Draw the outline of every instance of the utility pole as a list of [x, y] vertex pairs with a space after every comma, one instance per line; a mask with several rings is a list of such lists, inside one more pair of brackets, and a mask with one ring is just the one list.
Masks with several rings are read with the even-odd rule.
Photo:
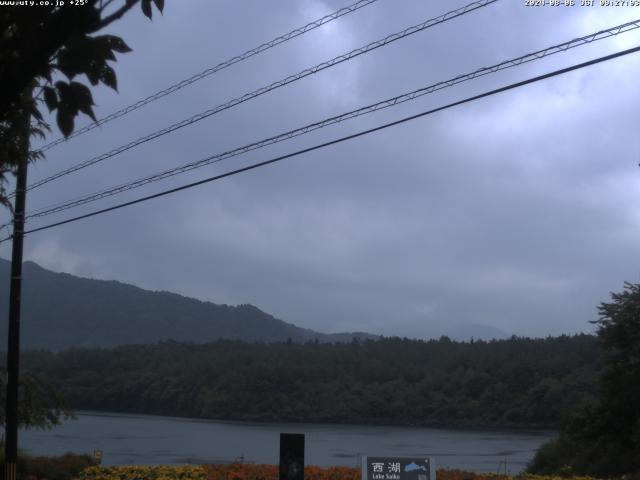
[[[4, 480], [16, 480], [17, 476], [16, 468], [18, 444], [18, 397], [19, 375], [20, 335], [20, 322], [24, 223], [25, 211], [30, 127], [30, 113], [25, 106], [24, 111], [24, 134], [20, 156], [17, 167], [15, 197], [13, 220], [12, 252], [9, 311], [7, 362], [7, 379], [5, 433], [5, 463]], [[25, 101], [31, 101], [32, 89], [29, 89]]]

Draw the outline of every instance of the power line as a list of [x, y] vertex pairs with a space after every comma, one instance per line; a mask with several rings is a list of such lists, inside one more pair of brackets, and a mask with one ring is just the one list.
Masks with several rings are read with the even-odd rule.
[[334, 58], [306, 69], [300, 72], [241, 96], [152, 133], [105, 153], [54, 174], [30, 185], [27, 189], [34, 189], [59, 178], [117, 155], [137, 146], [202, 120], [213, 115], [236, 106], [247, 101], [326, 69], [334, 66], [421, 31], [497, 2], [499, 0], [480, 0], [408, 28]]
[[536, 60], [602, 39], [640, 28], [640, 19], [603, 30], [512, 59], [440, 82], [335, 116], [274, 136], [193, 162], [103, 190], [45, 207], [28, 214], [26, 218], [38, 218], [46, 216], [108, 197], [208, 165], [215, 163], [323, 128], [330, 125], [338, 123], [403, 103], [457, 84]]
[[155, 93], [137, 102], [108, 115], [74, 132], [67, 138], [61, 137], [41, 147], [38, 151], [43, 152], [72, 138], [76, 137], [123, 116], [146, 105], [171, 94], [189, 85], [240, 62], [245, 60], [306, 33], [332, 21], [374, 3], [379, 0], [360, 0], [323, 17], [275, 38], [243, 53], [218, 64]]
[[[590, 66], [614, 59], [640, 51], [640, 46], [636, 47], [598, 58], [518, 82], [433, 109], [426, 111], [391, 122], [330, 141], [257, 163], [191, 183], [109, 207], [26, 231], [24, 233], [29, 234], [70, 223], [147, 201], [218, 180], [294, 157], [363, 136], [401, 124], [457, 106], [557, 76]], [[5, 237], [0, 243], [6, 241], [12, 237]]]

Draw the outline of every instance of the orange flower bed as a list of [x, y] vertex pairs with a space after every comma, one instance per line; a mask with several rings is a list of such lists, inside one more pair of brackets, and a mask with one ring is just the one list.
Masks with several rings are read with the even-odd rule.
[[439, 469], [436, 473], [436, 479], [439, 480], [504, 480], [509, 477], [493, 473], [476, 473], [468, 471], [454, 469], [450, 470], [445, 470]]
[[278, 480], [278, 466], [274, 465], [238, 464], [235, 463], [230, 465], [217, 464], [211, 465], [205, 465], [202, 467], [205, 473], [207, 480]]
[[[222, 465], [184, 466], [123, 466], [109, 467], [93, 466], [84, 470], [75, 480], [278, 480], [279, 475], [278, 465], [243, 464], [235, 463]], [[491, 473], [480, 474], [461, 470], [437, 470], [437, 480], [568, 480], [557, 476], [541, 476], [526, 474], [522, 474], [515, 476], [508, 476]], [[360, 469], [353, 467], [343, 467], [337, 466], [324, 468], [316, 466], [305, 466], [305, 480], [360, 480]], [[589, 477], [572, 477], [571, 480], [597, 480]], [[640, 477], [624, 478], [619, 480], [640, 480]]]
[[[206, 465], [202, 467], [207, 480], [278, 480], [278, 465], [238, 464], [229, 465]], [[520, 474], [515, 476], [492, 473], [476, 473], [468, 471], [453, 469], [437, 469], [436, 480], [568, 480], [557, 476], [543, 476], [527, 474]], [[360, 480], [360, 469], [355, 467], [347, 467], [337, 466], [331, 467], [305, 466], [305, 480]], [[572, 477], [572, 480], [598, 480], [591, 477]]]
[[[230, 465], [204, 465], [203, 467], [207, 480], [278, 480], [279, 476], [278, 465], [236, 464]], [[304, 470], [305, 474], [305, 480], [360, 480], [360, 470], [356, 468], [344, 467], [337, 466], [324, 468], [316, 466], [305, 466]]]
[[[278, 480], [278, 465], [244, 464], [232, 464], [230, 465], [207, 465], [203, 466], [207, 480]], [[360, 468], [337, 466], [324, 468], [316, 466], [305, 466], [305, 480], [360, 480]], [[437, 480], [505, 480], [505, 475], [490, 474], [478, 474], [471, 472], [459, 470], [437, 470]]]

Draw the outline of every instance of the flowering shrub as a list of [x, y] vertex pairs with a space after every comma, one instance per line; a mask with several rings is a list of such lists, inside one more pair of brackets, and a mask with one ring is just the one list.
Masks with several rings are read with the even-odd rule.
[[[437, 471], [436, 476], [437, 480], [567, 480], [565, 477], [536, 475], [526, 473], [513, 476], [493, 473], [476, 473], [457, 469], [445, 470], [442, 469]], [[598, 480], [592, 477], [586, 477], [572, 476], [570, 480]]]
[[[75, 480], [278, 480], [278, 465], [244, 464], [234, 463], [213, 465], [172, 467], [168, 466], [154, 466], [150, 467], [136, 466], [102, 467], [96, 466], [88, 468], [81, 473]], [[437, 480], [567, 480], [558, 476], [545, 476], [525, 474], [514, 476], [509, 476], [492, 473], [476, 473], [459, 470], [437, 470]], [[305, 480], [360, 480], [360, 468], [334, 466], [332, 467], [305, 466]], [[591, 477], [572, 477], [572, 480], [597, 480]]]
[[230, 465], [207, 465], [203, 466], [207, 480], [278, 480], [279, 475], [278, 465], [272, 465], [240, 464], [234, 463]]
[[[207, 480], [278, 480], [279, 476], [278, 465], [232, 464], [230, 465], [207, 465], [203, 466]], [[316, 466], [305, 466], [305, 480], [360, 480], [360, 471], [356, 468], [336, 466], [324, 468]]]
[[[70, 480], [76, 477], [81, 471], [94, 464], [93, 458], [87, 455], [80, 455], [68, 453], [57, 457], [38, 456], [26, 455], [19, 451], [17, 466], [20, 480], [38, 480], [42, 479], [51, 480]], [[0, 465], [4, 465], [4, 457], [0, 454]]]
[[197, 466], [118, 466], [110, 467], [94, 466], [83, 470], [76, 480], [207, 480], [203, 467]]

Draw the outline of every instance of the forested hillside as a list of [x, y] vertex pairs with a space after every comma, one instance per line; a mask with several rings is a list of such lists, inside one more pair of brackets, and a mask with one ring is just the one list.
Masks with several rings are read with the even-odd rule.
[[58, 386], [74, 408], [240, 420], [362, 423], [373, 424], [558, 427], [569, 407], [593, 396], [595, 379], [601, 360], [596, 338], [586, 335], [540, 339], [513, 338], [499, 341], [463, 343], [453, 342], [446, 338], [427, 342], [395, 338], [346, 344], [249, 343], [224, 341], [201, 345], [167, 342], [155, 345], [125, 346], [112, 349], [81, 349], [54, 353], [42, 351], [24, 353], [23, 367]]
[[[234, 306], [216, 304], [182, 296], [174, 293], [150, 291], [115, 281], [93, 280], [47, 270], [32, 262], [25, 262], [22, 306], [21, 343], [24, 348], [42, 348], [50, 350], [60, 350], [73, 347], [110, 347], [126, 344], [154, 343], [168, 339], [180, 341], [209, 342], [220, 338], [250, 341], [304, 341], [317, 339], [321, 341], [350, 341], [352, 337], [375, 338], [365, 333], [324, 334], [285, 322], [249, 304]], [[0, 298], [8, 298], [10, 262], [0, 259]], [[6, 345], [6, 314], [0, 320], [0, 345]]]

